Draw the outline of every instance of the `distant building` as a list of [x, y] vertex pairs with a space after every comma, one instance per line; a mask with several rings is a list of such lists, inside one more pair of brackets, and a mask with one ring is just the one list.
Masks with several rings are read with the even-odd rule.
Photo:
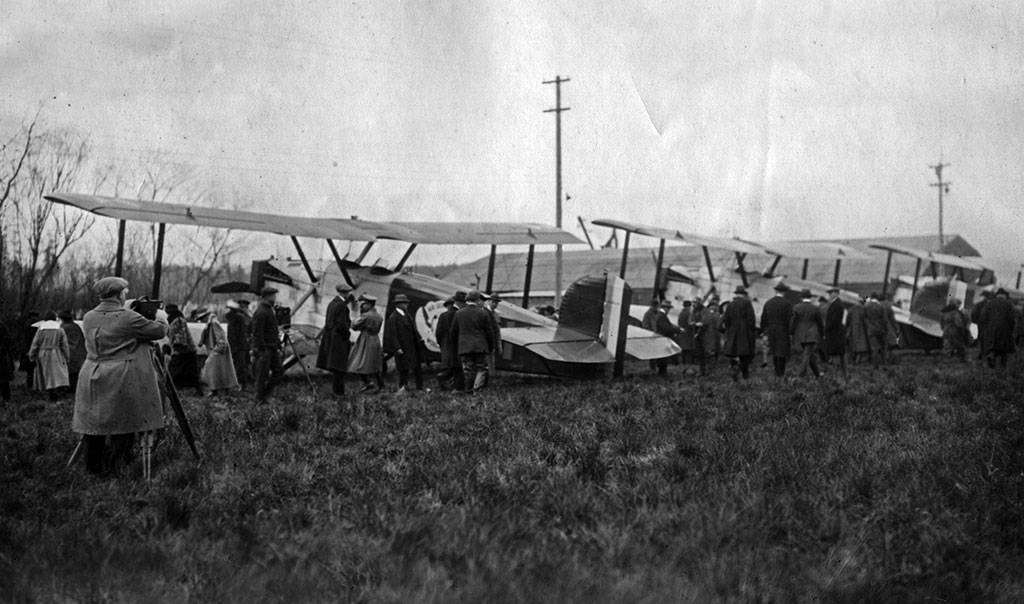
[[[887, 252], [868, 247], [872, 242], [934, 251], [937, 246], [938, 235], [911, 236], [818, 240], [847, 245], [868, 254], [871, 259], [845, 259], [840, 264], [839, 286], [864, 295], [881, 290]], [[587, 275], [618, 274], [623, 252], [618, 249], [563, 250], [563, 287], [567, 287], [576, 279]], [[633, 287], [635, 303], [642, 303], [654, 294], [658, 248], [631, 245], [628, 255], [626, 281]], [[498, 253], [496, 257], [493, 289], [507, 299], [514, 299], [522, 293], [526, 275], [526, 252]], [[535, 252], [531, 289], [531, 305], [549, 304], [554, 300], [555, 250]], [[705, 263], [701, 247], [666, 245], [664, 267], [681, 266], [694, 272], [704, 271]], [[455, 267], [441, 277], [456, 283], [484, 288], [489, 258], [484, 257]], [[807, 264], [806, 278], [828, 284], [834, 282], [835, 262], [810, 260]], [[943, 253], [966, 257], [979, 257], [979, 252], [960, 235], [947, 235]], [[916, 259], [894, 253], [890, 273], [890, 280], [914, 274]], [[772, 274], [799, 278], [803, 276], [804, 260], [796, 258], [783, 258]], [[735, 255], [730, 252], [711, 249], [710, 254], [716, 271], [738, 270]], [[751, 256], [744, 259], [744, 267], [749, 272], [763, 272], [772, 266], [774, 256]], [[969, 272], [964, 276], [969, 282], [978, 279], [978, 274]], [[931, 267], [922, 265], [921, 276], [931, 275]]]

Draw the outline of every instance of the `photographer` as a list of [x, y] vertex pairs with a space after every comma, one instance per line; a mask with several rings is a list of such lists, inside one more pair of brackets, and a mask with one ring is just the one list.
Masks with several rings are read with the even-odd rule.
[[265, 402], [270, 393], [284, 375], [278, 319], [275, 313], [276, 294], [278, 290], [266, 286], [261, 292], [258, 306], [253, 316], [251, 341], [254, 361], [255, 395], [257, 403]]
[[[152, 347], [146, 344], [162, 339], [166, 333], [164, 326], [122, 306], [128, 290], [128, 282], [115, 276], [98, 280], [95, 287], [101, 303], [86, 314], [83, 321], [87, 354], [76, 390], [72, 430], [82, 435], [87, 470], [94, 474], [114, 471], [130, 461], [135, 432], [158, 430], [164, 426], [162, 401], [157, 371], [152, 358]], [[110, 452], [106, 451], [108, 435], [110, 440]]]

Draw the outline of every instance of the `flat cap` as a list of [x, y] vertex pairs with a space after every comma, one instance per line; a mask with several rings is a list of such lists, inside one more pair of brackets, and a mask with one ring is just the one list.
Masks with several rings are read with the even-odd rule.
[[268, 286], [263, 288], [260, 292], [260, 297], [264, 297], [278, 293], [278, 289]]
[[447, 307], [450, 306], [454, 305], [455, 301], [455, 297], [449, 297], [443, 302], [443, 306]]
[[367, 302], [372, 304], [376, 304], [378, 300], [376, 296], [368, 295], [369, 294], [364, 294], [359, 297], [359, 301], [363, 302]]
[[343, 294], [348, 293], [353, 290], [346, 284], [342, 283], [335, 286], [336, 293]]
[[99, 280], [93, 285], [96, 292], [101, 299], [115, 297], [128, 287], [128, 281], [119, 277], [106, 277]]
[[462, 291], [459, 291], [454, 294], [454, 301], [459, 302], [464, 302], [467, 300], [467, 296], [466, 292]]

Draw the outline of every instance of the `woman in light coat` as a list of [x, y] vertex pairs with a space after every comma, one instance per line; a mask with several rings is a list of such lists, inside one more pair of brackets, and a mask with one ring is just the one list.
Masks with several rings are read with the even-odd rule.
[[70, 350], [66, 334], [56, 320], [56, 314], [51, 311], [44, 316], [44, 321], [39, 325], [30, 347], [28, 355], [34, 366], [34, 376], [33, 383], [36, 390], [49, 392], [50, 400], [56, 400], [60, 393], [70, 385], [68, 363], [70, 356]]
[[218, 320], [215, 313], [210, 311], [206, 327], [201, 335], [200, 342], [207, 350], [208, 354], [201, 373], [201, 379], [206, 385], [209, 390], [208, 396], [212, 396], [219, 391], [232, 390], [238, 388], [238, 382], [231, 350], [228, 344], [226, 332]]

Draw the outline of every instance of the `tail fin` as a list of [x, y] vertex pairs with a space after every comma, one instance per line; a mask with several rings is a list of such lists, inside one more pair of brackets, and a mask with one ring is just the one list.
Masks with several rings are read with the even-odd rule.
[[618, 353], [620, 334], [624, 334], [628, 324], [628, 310], [631, 300], [631, 289], [624, 280], [616, 276], [603, 275], [601, 276], [585, 276], [574, 282], [565, 292], [559, 312], [559, 325], [587, 334], [598, 340], [613, 354]]

